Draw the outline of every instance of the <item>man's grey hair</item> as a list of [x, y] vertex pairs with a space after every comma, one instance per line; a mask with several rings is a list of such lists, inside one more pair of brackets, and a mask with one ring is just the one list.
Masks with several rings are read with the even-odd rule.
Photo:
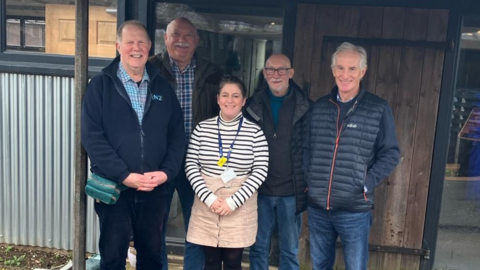
[[360, 56], [360, 67], [363, 71], [367, 66], [367, 55], [366, 51], [363, 47], [352, 44], [347, 42], [345, 42], [338, 46], [336, 50], [332, 55], [331, 66], [332, 67], [336, 65], [336, 58], [337, 56], [340, 52], [349, 51], [358, 53]]
[[198, 32], [196, 27], [188, 18], [184, 17], [178, 17], [174, 19], [167, 25], [166, 30], [167, 35], [169, 33], [170, 33], [171, 26], [173, 22], [183, 22], [188, 24], [194, 29], [194, 33], [198, 36]]
[[136, 20], [128, 20], [121, 24], [117, 31], [117, 41], [120, 42], [122, 41], [122, 36], [123, 30], [125, 27], [130, 25], [144, 30], [148, 38], [150, 39], [148, 33], [146, 26], [140, 21]]

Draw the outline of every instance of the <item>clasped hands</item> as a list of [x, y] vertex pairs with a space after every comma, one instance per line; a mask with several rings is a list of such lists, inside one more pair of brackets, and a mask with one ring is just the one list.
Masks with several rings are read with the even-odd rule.
[[233, 211], [228, 205], [225, 199], [224, 199], [217, 197], [217, 198], [212, 204], [210, 207], [211, 211], [219, 215], [223, 216], [230, 215]]
[[166, 182], [168, 177], [163, 171], [152, 171], [154, 172], [149, 172], [142, 174], [134, 173], [130, 173], [128, 177], [122, 183], [128, 187], [133, 188], [139, 191], [143, 191], [147, 192], [151, 191], [156, 187]]

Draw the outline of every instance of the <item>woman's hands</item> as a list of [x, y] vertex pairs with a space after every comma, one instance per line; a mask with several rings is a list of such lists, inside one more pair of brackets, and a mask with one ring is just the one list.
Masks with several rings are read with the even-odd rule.
[[222, 216], [230, 215], [233, 211], [228, 205], [226, 201], [227, 200], [225, 200], [221, 198], [217, 198], [214, 202], [210, 207], [211, 211], [215, 213]]

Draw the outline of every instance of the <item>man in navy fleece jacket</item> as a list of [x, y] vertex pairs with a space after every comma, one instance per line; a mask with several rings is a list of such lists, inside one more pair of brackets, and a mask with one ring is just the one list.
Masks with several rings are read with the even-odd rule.
[[161, 257], [163, 222], [169, 181], [175, 177], [180, 168], [185, 149], [185, 142], [183, 116], [179, 103], [172, 88], [155, 67], [147, 62], [151, 42], [144, 25], [137, 21], [127, 21], [118, 28], [116, 47], [120, 55], [92, 79], [88, 86], [83, 103], [82, 114], [82, 141], [91, 161], [91, 172], [130, 187], [123, 191], [117, 203], [112, 205], [95, 202], [95, 209], [100, 221], [100, 237], [99, 248], [101, 255], [101, 269], [125, 269], [125, 260], [131, 234], [133, 232], [137, 254], [137, 269], [162, 269]]

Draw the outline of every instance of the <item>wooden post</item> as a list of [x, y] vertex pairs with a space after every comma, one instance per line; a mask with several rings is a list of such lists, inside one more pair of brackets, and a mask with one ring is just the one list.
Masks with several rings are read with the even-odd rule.
[[301, 270], [305, 270], [312, 269], [312, 263], [310, 253], [309, 235], [308, 220], [308, 213], [306, 210], [302, 215], [302, 230], [299, 241], [299, 247], [298, 256]]
[[75, 140], [74, 144], [75, 162], [75, 172], [74, 213], [74, 235], [73, 258], [73, 269], [78, 270], [84, 270], [86, 265], [85, 263], [86, 245], [86, 200], [85, 189], [87, 166], [87, 155], [81, 144], [81, 110], [83, 98], [87, 83], [88, 77], [88, 22], [89, 0], [75, 0], [75, 28], [76, 32], [75, 37], [75, 126]]

